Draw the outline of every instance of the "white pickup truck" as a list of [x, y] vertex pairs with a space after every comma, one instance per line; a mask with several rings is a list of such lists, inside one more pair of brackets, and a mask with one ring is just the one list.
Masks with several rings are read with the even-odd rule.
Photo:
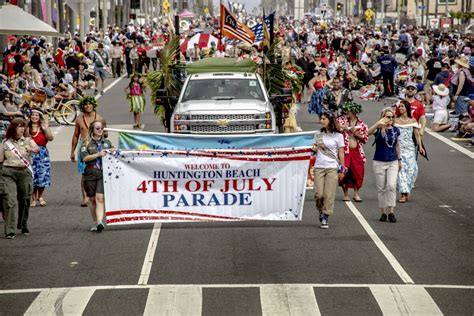
[[254, 73], [240, 72], [218, 72], [216, 73], [201, 73], [189, 75], [184, 84], [170, 120], [170, 132], [185, 134], [240, 134], [263, 133], [277, 133], [276, 121], [274, 108], [259, 75]]

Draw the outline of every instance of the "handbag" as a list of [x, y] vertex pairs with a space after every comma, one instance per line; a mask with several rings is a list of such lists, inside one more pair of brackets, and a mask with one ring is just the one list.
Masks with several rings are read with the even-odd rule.
[[39, 89], [35, 89], [37, 90], [34, 90], [34, 94], [32, 98], [32, 101], [38, 103], [42, 103], [46, 101], [47, 97], [47, 95], [45, 91]]

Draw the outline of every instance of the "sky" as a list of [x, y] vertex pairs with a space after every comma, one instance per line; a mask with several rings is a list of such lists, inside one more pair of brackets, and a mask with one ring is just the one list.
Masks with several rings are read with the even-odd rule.
[[[244, 4], [245, 4], [245, 9], [246, 7], [247, 11], [251, 11], [254, 7], [256, 8], [262, 2], [259, 0], [235, 0], [232, 2], [238, 2]], [[217, 8], [219, 6], [220, 0], [214, 0], [214, 4]], [[224, 4], [228, 4], [228, 0], [224, 0]]]

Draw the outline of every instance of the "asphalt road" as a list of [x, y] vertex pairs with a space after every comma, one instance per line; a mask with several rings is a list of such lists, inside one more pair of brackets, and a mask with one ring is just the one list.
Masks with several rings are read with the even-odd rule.
[[[334, 217], [330, 217], [330, 230], [320, 230], [311, 191], [307, 191], [302, 222], [179, 223], [173, 224], [120, 226], [108, 227], [102, 234], [90, 233], [91, 220], [88, 209], [80, 207], [79, 177], [74, 164], [68, 161], [72, 128], [54, 127], [56, 138], [49, 146], [53, 156], [53, 186], [45, 192], [48, 206], [32, 208], [29, 222], [31, 234], [10, 240], [0, 239], [0, 315], [73, 313], [119, 315], [151, 314], [182, 315], [343, 315], [420, 314], [472, 315], [474, 311], [474, 258], [473, 254], [474, 220], [472, 197], [474, 167], [471, 149], [462, 151], [426, 133], [423, 140], [429, 152], [430, 161], [419, 159], [420, 173], [410, 202], [397, 206], [397, 224], [379, 222], [375, 181], [372, 169], [373, 148], [370, 139], [365, 149], [368, 158], [361, 203], [342, 202], [342, 192], [338, 191]], [[123, 91], [128, 81], [123, 78], [109, 88], [99, 100], [99, 112], [104, 115], [110, 127], [131, 127], [132, 121]], [[363, 120], [369, 125], [377, 120], [385, 102], [364, 102]], [[298, 114], [299, 122], [304, 130], [319, 129], [315, 116], [309, 115], [304, 105]], [[148, 131], [163, 131], [148, 102], [144, 122]], [[452, 134], [442, 133], [443, 141], [452, 142]], [[156, 249], [150, 252], [150, 239], [155, 240]], [[144, 262], [152, 265], [144, 275]], [[454, 140], [455, 144], [462, 145], [462, 141]]]

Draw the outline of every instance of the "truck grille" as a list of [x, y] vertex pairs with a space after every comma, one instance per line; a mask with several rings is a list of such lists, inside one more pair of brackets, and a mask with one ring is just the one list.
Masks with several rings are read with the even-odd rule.
[[255, 132], [256, 125], [254, 124], [244, 124], [242, 125], [230, 125], [225, 127], [221, 127], [217, 125], [191, 125], [190, 128], [191, 133], [211, 133], [215, 134], [236, 133], [251, 133]]
[[198, 115], [193, 115], [191, 116], [191, 120], [198, 120], [196, 121], [203, 120], [210, 120], [215, 121], [224, 119], [229, 120], [243, 121], [248, 120], [254, 120], [256, 115], [252, 114], [196, 114]]

